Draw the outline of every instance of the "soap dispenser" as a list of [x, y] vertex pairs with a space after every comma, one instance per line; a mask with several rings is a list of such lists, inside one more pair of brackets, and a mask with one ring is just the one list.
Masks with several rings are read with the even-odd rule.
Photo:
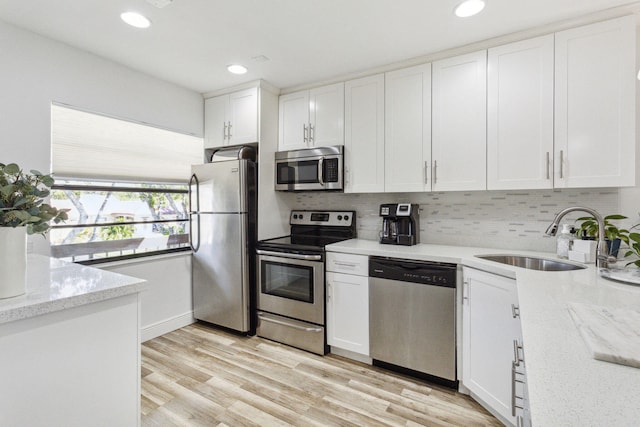
[[573, 237], [572, 232], [572, 228], [570, 224], [563, 224], [562, 229], [560, 233], [557, 238], [557, 255], [559, 258], [568, 259], [568, 253], [571, 248]]

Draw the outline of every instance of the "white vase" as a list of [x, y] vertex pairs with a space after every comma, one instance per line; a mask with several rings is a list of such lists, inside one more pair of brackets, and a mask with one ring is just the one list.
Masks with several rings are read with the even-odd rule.
[[0, 227], [0, 299], [12, 297], [24, 294], [26, 289], [26, 244], [27, 238], [26, 227]]

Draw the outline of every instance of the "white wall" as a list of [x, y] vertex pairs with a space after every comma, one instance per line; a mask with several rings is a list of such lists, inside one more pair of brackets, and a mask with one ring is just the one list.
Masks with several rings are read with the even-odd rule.
[[165, 256], [158, 258], [148, 258], [98, 265], [102, 269], [147, 280], [147, 289], [140, 294], [141, 304], [141, 340], [145, 341], [156, 337], [194, 322], [192, 304], [191, 277], [191, 256], [190, 251], [178, 254]]
[[[117, 117], [148, 123], [165, 128], [199, 136], [203, 136], [203, 100], [201, 94], [148, 76], [97, 56], [20, 29], [0, 21], [0, 83], [0, 163], [17, 163], [26, 170], [37, 169], [43, 172], [51, 172], [50, 106], [53, 101], [71, 105], [83, 109]], [[44, 239], [31, 237], [30, 242], [36, 252], [48, 254], [48, 245]]]
[[[0, 163], [16, 162], [26, 170], [37, 169], [43, 172], [51, 172], [50, 105], [54, 101], [90, 111], [150, 124], [171, 130], [203, 136], [203, 100], [201, 94], [143, 74], [92, 54], [17, 28], [0, 21]], [[149, 328], [156, 324], [171, 325], [191, 318], [190, 254], [174, 258], [148, 259], [109, 269], [149, 280], [149, 289], [142, 297], [142, 313], [143, 327]], [[49, 244], [41, 236], [31, 236], [29, 242], [35, 252], [49, 254]], [[162, 328], [148, 329], [152, 332]]]

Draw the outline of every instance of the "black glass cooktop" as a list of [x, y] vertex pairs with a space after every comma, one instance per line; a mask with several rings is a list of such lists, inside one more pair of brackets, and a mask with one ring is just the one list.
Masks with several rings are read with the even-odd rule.
[[346, 237], [329, 236], [315, 235], [292, 235], [277, 238], [269, 239], [258, 242], [258, 246], [289, 247], [301, 247], [317, 249], [323, 249], [326, 245], [349, 239]]

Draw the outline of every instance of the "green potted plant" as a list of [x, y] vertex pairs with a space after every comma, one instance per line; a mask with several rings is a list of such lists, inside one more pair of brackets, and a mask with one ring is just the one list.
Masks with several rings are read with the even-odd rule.
[[624, 256], [626, 258], [630, 256], [635, 256], [636, 259], [627, 263], [626, 266], [634, 265], [640, 268], [640, 233], [630, 231], [633, 230], [640, 227], [640, 224], [634, 224], [629, 230], [628, 239], [627, 243], [628, 249]]
[[49, 229], [49, 222], [58, 223], [67, 219], [67, 209], [57, 209], [44, 202], [54, 181], [52, 177], [33, 170], [29, 173], [25, 173], [19, 166], [13, 163], [7, 164], [0, 163], [0, 271], [2, 275], [0, 282], [0, 298], [5, 298], [25, 293], [26, 263], [26, 234], [40, 234], [44, 236]]
[[[617, 256], [621, 241], [622, 241], [629, 245], [629, 231], [625, 229], [619, 228], [610, 221], [613, 221], [627, 219], [627, 217], [619, 214], [604, 216], [604, 227], [605, 237], [607, 241], [609, 255]], [[578, 227], [576, 235], [580, 238], [587, 240], [594, 240], [598, 236], [599, 228], [598, 223], [593, 217], [590, 216], [586, 217], [581, 217], [576, 220], [576, 222], [581, 222]]]

